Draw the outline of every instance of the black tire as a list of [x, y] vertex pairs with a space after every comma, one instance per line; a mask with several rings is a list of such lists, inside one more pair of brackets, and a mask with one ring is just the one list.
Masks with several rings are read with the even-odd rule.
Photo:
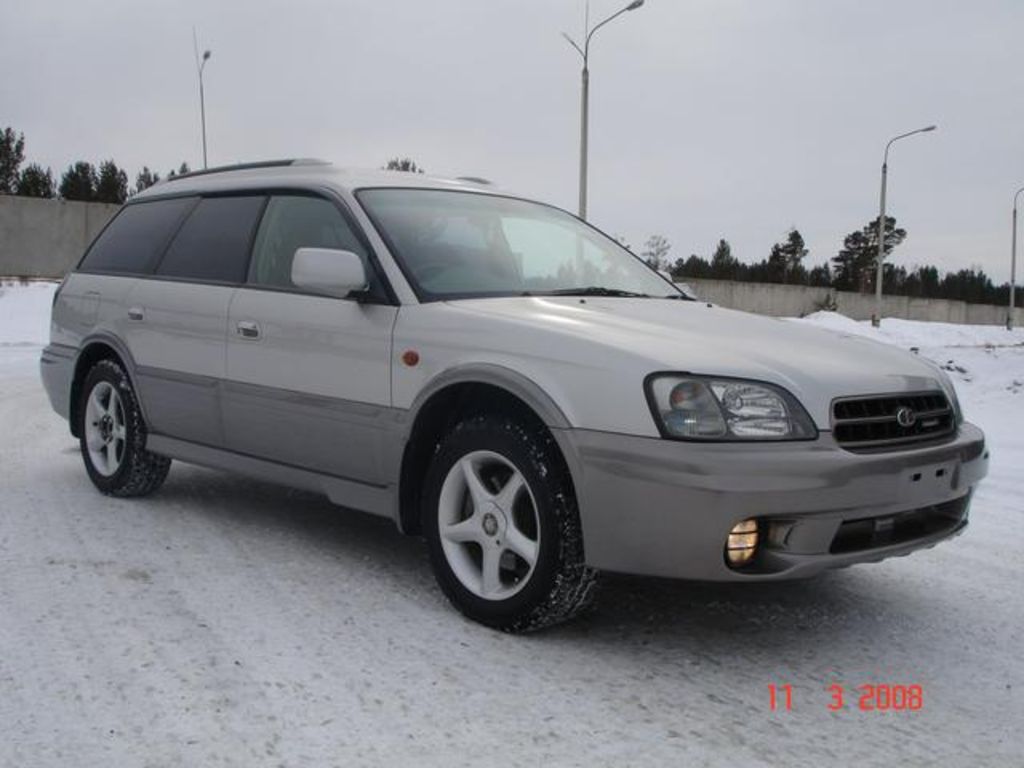
[[[596, 571], [585, 565], [582, 533], [577, 504], [568, 470], [556, 443], [543, 426], [526, 424], [508, 415], [479, 415], [462, 421], [442, 440], [428, 470], [423, 493], [422, 526], [429, 548], [434, 572], [441, 589], [455, 607], [468, 617], [485, 625], [507, 632], [528, 632], [569, 620], [592, 605], [596, 594]], [[441, 538], [439, 516], [442, 488], [450, 470], [463, 458], [477, 451], [493, 452], [513, 464], [527, 484], [536, 513], [538, 547], [535, 564], [518, 591], [506, 599], [485, 599], [467, 588], [456, 574], [445, 553]]]
[[[157, 490], [166, 479], [171, 463], [171, 459], [148, 452], [145, 448], [147, 430], [136, 395], [125, 370], [118, 361], [106, 359], [98, 362], [89, 370], [82, 387], [77, 412], [81, 454], [90, 480], [102, 494], [119, 497], [145, 496]], [[119, 465], [114, 473], [107, 475], [100, 471], [95, 464], [88, 445], [88, 401], [94, 390], [102, 385], [113, 387], [119, 397], [125, 433]]]

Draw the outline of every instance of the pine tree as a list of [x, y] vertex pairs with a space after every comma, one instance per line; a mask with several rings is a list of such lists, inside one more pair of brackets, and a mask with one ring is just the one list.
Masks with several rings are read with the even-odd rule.
[[918, 273], [922, 288], [923, 295], [929, 296], [937, 296], [939, 293], [940, 280], [938, 270], [935, 266], [923, 267], [919, 268]]
[[727, 240], [721, 238], [712, 257], [710, 268], [710, 277], [717, 279], [732, 280], [736, 279], [741, 271], [741, 265], [737, 258], [732, 255], [731, 247]]
[[692, 253], [687, 259], [678, 258], [671, 269], [674, 278], [690, 277], [699, 279], [711, 277], [711, 267], [709, 262], [705, 259]]
[[91, 202], [96, 200], [96, 191], [97, 177], [95, 169], [90, 162], [80, 161], [68, 168], [62, 176], [59, 188], [59, 196], [64, 199]]
[[806, 284], [815, 287], [831, 287], [833, 280], [829, 266], [826, 262], [825, 264], [818, 265], [809, 270], [806, 276]]
[[[834, 284], [837, 289], [867, 293], [873, 290], [877, 266], [878, 238], [878, 217], [859, 230], [851, 233], [845, 238], [843, 247], [832, 260], [835, 266]], [[896, 219], [887, 215], [885, 222], [884, 252], [887, 257], [906, 237], [906, 230], [896, 227]]]
[[16, 186], [15, 194], [23, 196], [43, 198], [53, 198], [55, 194], [55, 185], [52, 173], [49, 168], [44, 169], [39, 165], [33, 162], [22, 171]]
[[905, 295], [907, 286], [908, 274], [905, 267], [896, 265], [889, 263], [883, 263], [883, 290], [885, 294], [894, 295]]
[[423, 174], [425, 172], [423, 168], [419, 167], [413, 160], [407, 157], [403, 158], [394, 157], [388, 161], [381, 169]]
[[137, 194], [152, 186], [161, 180], [159, 173], [151, 171], [148, 166], [144, 166], [142, 170], [137, 174], [134, 193]]
[[98, 202], [117, 204], [123, 204], [128, 197], [128, 178], [126, 172], [118, 167], [113, 160], [108, 160], [101, 163], [96, 183], [94, 199]]
[[785, 283], [788, 267], [788, 262], [786, 256], [783, 251], [783, 244], [775, 243], [772, 247], [767, 261], [763, 263], [765, 278], [768, 282], [777, 283]]
[[793, 228], [788, 232], [786, 242], [781, 248], [785, 264], [783, 283], [792, 282], [797, 283], [802, 282], [806, 272], [802, 262], [809, 252], [805, 245], [805, 241], [797, 229]]
[[756, 272], [762, 272], [764, 277], [768, 282], [779, 283], [803, 283], [806, 277], [806, 271], [801, 262], [808, 252], [803, 237], [796, 228], [789, 230], [785, 243], [774, 243], [767, 261], [753, 267]]
[[0, 194], [14, 194], [19, 178], [19, 171], [24, 158], [24, 134], [16, 134], [11, 127], [7, 127], [0, 134]]

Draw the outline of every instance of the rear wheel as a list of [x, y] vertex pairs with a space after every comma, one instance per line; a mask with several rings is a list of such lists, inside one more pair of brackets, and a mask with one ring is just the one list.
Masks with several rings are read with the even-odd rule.
[[584, 564], [581, 528], [573, 488], [557, 446], [543, 427], [528, 426], [508, 416], [476, 416], [459, 423], [442, 442], [428, 471], [424, 495], [423, 524], [437, 581], [451, 602], [469, 618], [505, 631], [528, 631], [567, 620], [588, 607], [594, 599], [595, 572]]
[[126, 373], [118, 361], [100, 360], [87, 374], [82, 390], [82, 399], [78, 406], [80, 446], [87, 472], [94, 485], [105, 494], [124, 497], [146, 495], [158, 489], [167, 477], [171, 460], [145, 450], [146, 429], [137, 398]]

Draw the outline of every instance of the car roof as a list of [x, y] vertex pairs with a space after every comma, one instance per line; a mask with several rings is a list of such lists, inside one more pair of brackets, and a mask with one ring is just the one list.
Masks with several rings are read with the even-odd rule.
[[159, 182], [133, 198], [133, 202], [156, 197], [274, 188], [292, 188], [303, 189], [328, 187], [347, 192], [366, 187], [420, 188], [491, 192], [497, 191], [487, 181], [474, 177], [450, 179], [409, 172], [372, 169], [340, 168], [326, 161], [310, 159], [266, 161], [203, 170], [172, 177]]

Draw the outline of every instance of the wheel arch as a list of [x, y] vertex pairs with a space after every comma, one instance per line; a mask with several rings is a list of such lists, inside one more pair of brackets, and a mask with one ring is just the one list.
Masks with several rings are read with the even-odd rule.
[[126, 347], [115, 337], [105, 334], [88, 337], [83, 343], [75, 359], [69, 394], [69, 426], [73, 437], [80, 437], [78, 427], [79, 405], [81, 398], [81, 388], [89, 371], [99, 361], [109, 359], [114, 360], [122, 365], [135, 390], [140, 409], [145, 419], [145, 409], [134, 381], [135, 371], [134, 362]]
[[568, 467], [571, 482], [576, 483], [576, 463], [566, 452], [567, 444], [558, 438], [558, 433], [572, 426], [563, 410], [539, 385], [518, 372], [497, 365], [474, 365], [454, 368], [437, 376], [421, 390], [409, 411], [406, 430], [400, 443], [401, 452], [398, 482], [396, 521], [403, 532], [414, 535], [420, 532], [419, 494], [426, 471], [440, 441], [457, 422], [468, 414], [500, 412], [510, 413], [532, 422], [552, 435]]

